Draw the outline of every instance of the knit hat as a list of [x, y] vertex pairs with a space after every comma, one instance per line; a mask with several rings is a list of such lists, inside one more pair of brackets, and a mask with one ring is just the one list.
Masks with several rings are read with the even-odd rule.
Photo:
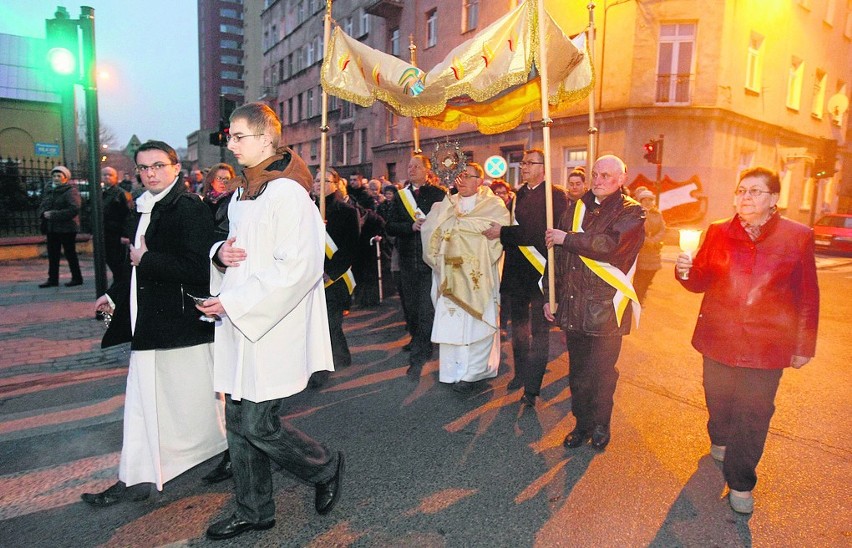
[[70, 170], [66, 167], [61, 165], [56, 165], [51, 171], [51, 175], [56, 172], [60, 172], [64, 175], [66, 179], [70, 179], [71, 178], [71, 174]]

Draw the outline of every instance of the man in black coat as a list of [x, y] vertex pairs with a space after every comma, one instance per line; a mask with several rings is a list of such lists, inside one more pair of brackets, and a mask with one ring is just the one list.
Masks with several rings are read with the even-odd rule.
[[125, 402], [123, 440], [118, 482], [102, 492], [82, 494], [82, 499], [91, 506], [102, 507], [125, 501], [138, 501], [148, 498], [152, 483], [160, 491], [165, 483], [185, 471], [225, 450], [223, 402], [213, 391], [212, 323], [202, 321], [191, 296], [203, 297], [209, 294], [209, 250], [213, 243], [213, 220], [209, 209], [197, 195], [187, 193], [180, 176], [180, 165], [175, 151], [162, 141], [147, 141], [136, 152], [137, 169], [147, 190], [136, 202], [135, 233], [129, 252], [132, 269], [130, 278], [115, 283], [95, 303], [95, 310], [114, 315], [102, 342], [103, 348], [129, 341], [131, 350]]
[[[520, 164], [524, 185], [517, 191], [512, 208], [512, 226], [502, 226], [495, 223], [483, 233], [490, 239], [500, 239], [505, 251], [505, 257], [501, 282], [501, 293], [509, 297], [515, 375], [507, 387], [512, 390], [524, 387], [523, 405], [533, 407], [540, 390], [548, 359], [549, 349], [549, 325], [543, 315], [544, 296], [541, 286], [547, 253], [545, 245], [546, 209], [544, 154], [540, 149], [526, 150]], [[553, 186], [552, 193], [553, 219], [558, 220], [567, 208], [566, 195], [560, 187]]]
[[[358, 215], [354, 206], [339, 199], [337, 193], [341, 180], [336, 171], [329, 168], [326, 175], [325, 192], [325, 216], [327, 239], [324, 266], [324, 284], [334, 366], [335, 370], [351, 365], [351, 355], [342, 327], [344, 311], [350, 308], [354, 281], [352, 268], [359, 236]], [[311, 375], [310, 386], [315, 387], [323, 386], [329, 375], [329, 371], [317, 371]], [[317, 173], [314, 181], [313, 194], [317, 201], [321, 191], [321, 174]]]
[[101, 176], [103, 187], [102, 201], [103, 207], [104, 241], [106, 263], [112, 274], [114, 283], [125, 279], [129, 274], [129, 263], [127, 263], [127, 247], [121, 240], [129, 235], [125, 233], [126, 224], [133, 205], [133, 200], [129, 191], [124, 190], [118, 183], [118, 175], [115, 169], [107, 166], [102, 169]]
[[416, 155], [411, 158], [408, 167], [409, 183], [399, 194], [390, 211], [386, 227], [387, 235], [397, 236], [397, 245], [400, 255], [401, 297], [411, 320], [410, 364], [407, 373], [411, 379], [419, 379], [424, 364], [432, 357], [433, 347], [431, 336], [434, 317], [434, 307], [431, 299], [432, 269], [422, 260], [423, 253], [420, 230], [425, 219], [434, 204], [442, 201], [446, 195], [445, 189], [428, 184], [427, 177], [431, 169], [431, 163], [428, 158], [422, 155]]

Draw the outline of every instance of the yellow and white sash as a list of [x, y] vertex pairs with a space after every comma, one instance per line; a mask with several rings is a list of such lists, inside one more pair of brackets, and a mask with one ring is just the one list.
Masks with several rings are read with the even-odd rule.
[[[632, 280], [636, 267], [636, 259], [627, 274], [609, 263], [595, 260], [579, 255], [584, 264], [600, 278], [616, 290], [613, 301], [618, 326], [620, 326], [628, 303], [632, 305], [636, 325], [638, 328], [641, 309], [638, 299], [632, 284]], [[572, 232], [583, 232], [582, 224], [586, 211], [586, 206], [582, 200], [577, 200], [572, 225]]]
[[[539, 288], [543, 290], [543, 276], [546, 264], [546, 258], [533, 246], [518, 246], [519, 250], [542, 277], [539, 280]], [[512, 225], [519, 226], [515, 214], [515, 208], [517, 201], [517, 197], [512, 204], [511, 219], [512, 217]]]
[[406, 210], [414, 222], [421, 218], [425, 218], [425, 214], [419, 208], [416, 203], [416, 200], [411, 190], [409, 186], [401, 190], [398, 194]]
[[[342, 278], [351, 296], [356, 285], [351, 268], [350, 268], [341, 276], [335, 280], [330, 279], [324, 284], [324, 288], [327, 288]], [[333, 240], [327, 232], [326, 235], [326, 242], [325, 251], [326, 257], [330, 260], [337, 251], [338, 248]]]

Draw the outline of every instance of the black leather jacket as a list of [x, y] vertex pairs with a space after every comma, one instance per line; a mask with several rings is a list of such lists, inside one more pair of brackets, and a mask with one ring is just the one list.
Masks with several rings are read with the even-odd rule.
[[584, 232], [571, 232], [572, 224], [576, 204], [572, 204], [561, 218], [556, 228], [568, 232], [562, 246], [556, 246], [556, 269], [557, 322], [564, 331], [571, 331], [594, 336], [612, 336], [629, 334], [632, 318], [632, 307], [628, 305], [619, 327], [612, 301], [616, 290], [586, 266], [580, 256], [612, 264], [623, 272], [628, 272], [634, 263], [645, 238], [644, 226], [645, 214], [641, 206], [634, 200], [617, 192], [606, 197], [601, 204], [595, 203], [595, 197], [590, 190], [581, 198], [587, 209], [582, 225]]

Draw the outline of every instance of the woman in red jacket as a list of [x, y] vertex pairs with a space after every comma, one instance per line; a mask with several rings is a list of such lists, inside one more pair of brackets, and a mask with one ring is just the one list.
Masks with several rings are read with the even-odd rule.
[[693, 260], [686, 252], [678, 256], [676, 267], [677, 278], [688, 291], [705, 293], [691, 344], [704, 356], [703, 382], [709, 415], [708, 425], [712, 458], [722, 462], [732, 508], [739, 513], [752, 513], [754, 504], [752, 491], [757, 479], [755, 469], [761, 457], [774, 407], [774, 398], [784, 367], [800, 368], [814, 356], [817, 328], [819, 301], [812, 229], [780, 216], [776, 207], [780, 191], [778, 174], [759, 166], [742, 172], [735, 192], [736, 216], [709, 225], [703, 244]]

